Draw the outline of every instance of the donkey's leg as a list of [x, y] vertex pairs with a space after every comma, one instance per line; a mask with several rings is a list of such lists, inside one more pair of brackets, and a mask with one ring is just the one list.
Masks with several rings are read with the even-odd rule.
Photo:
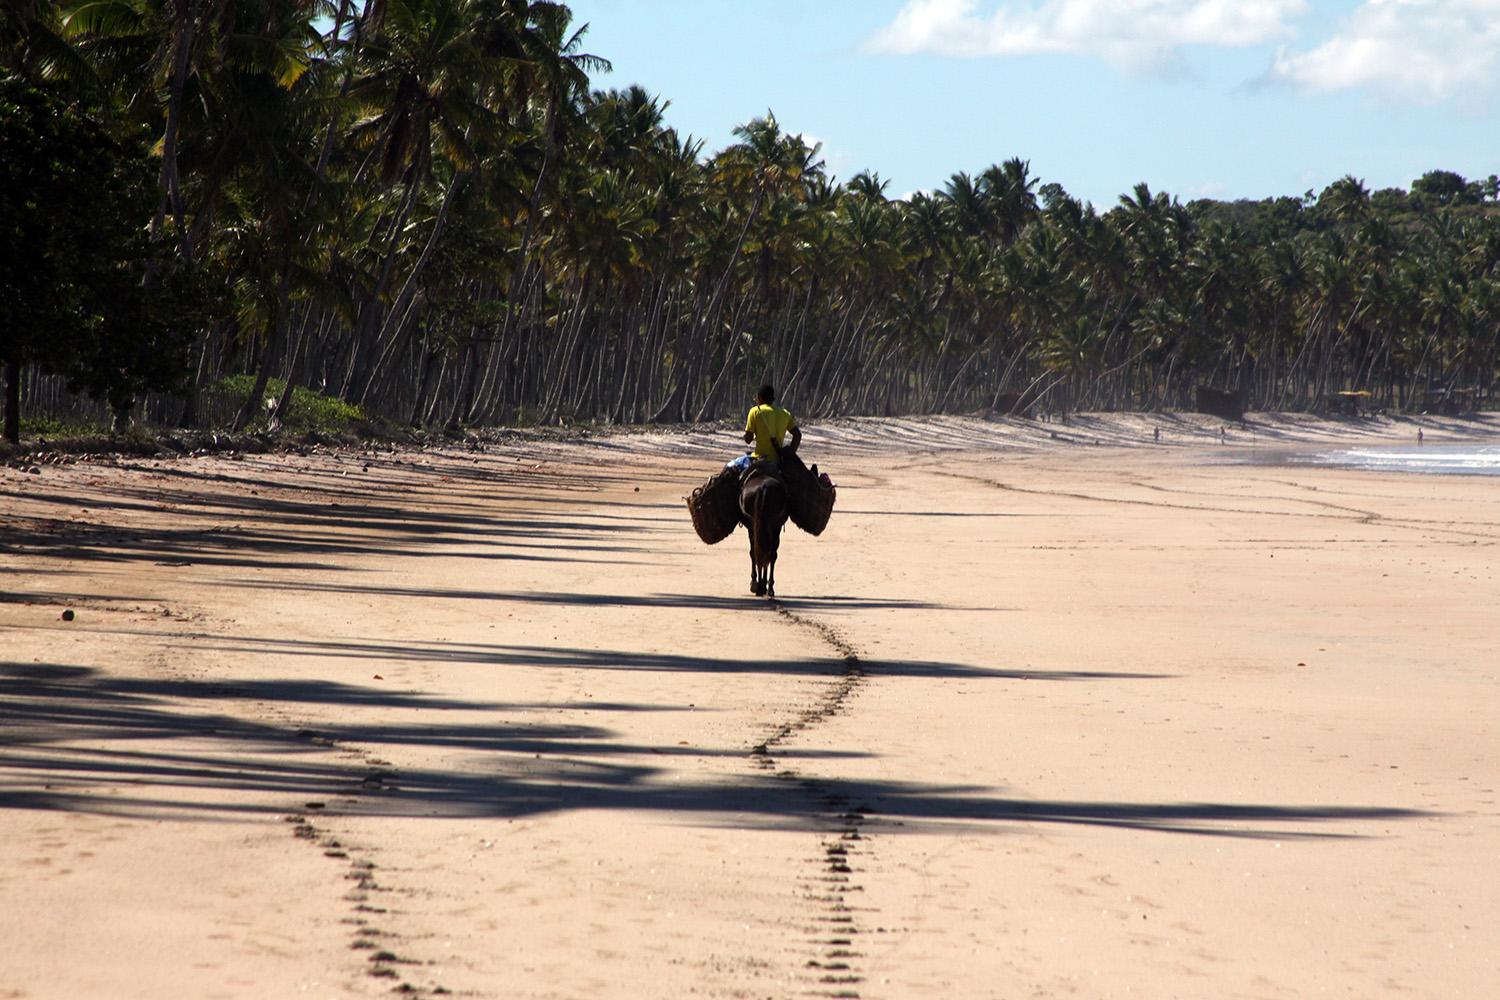
[[765, 585], [762, 579], [762, 575], [756, 561], [756, 551], [754, 525], [752, 524], [750, 532], [750, 563], [751, 567], [750, 590], [755, 596], [761, 596], [764, 592]]
[[767, 567], [768, 580], [767, 587], [767, 592], [769, 596], [775, 597], [774, 580], [775, 568], [779, 553], [779, 547], [783, 525], [778, 524], [772, 526], [767, 540], [769, 544], [763, 546], [763, 550], [769, 557]]
[[757, 596], [763, 595], [766, 587], [764, 569], [765, 548], [763, 535], [764, 513], [764, 490], [756, 490], [745, 507], [749, 522], [748, 529], [751, 564], [751, 593]]

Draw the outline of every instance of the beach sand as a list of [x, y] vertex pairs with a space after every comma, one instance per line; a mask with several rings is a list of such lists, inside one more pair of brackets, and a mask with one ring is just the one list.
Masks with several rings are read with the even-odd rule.
[[[1257, 416], [1243, 428], [1192, 417], [1080, 416], [1066, 425], [972, 419], [848, 421], [810, 429], [803, 450], [839, 481], [839, 508], [822, 538], [786, 530], [774, 603], [750, 597], [743, 533], [709, 549], [694, 537], [680, 499], [738, 446], [734, 433], [514, 434], [476, 450], [381, 450], [0, 468], [0, 998], [469, 996], [474, 997], [1485, 997], [1500, 979], [1500, 495], [1495, 478], [1407, 475], [1245, 462], [1286, 448], [1409, 441], [1418, 423]], [[1425, 420], [1427, 442], [1495, 438], [1500, 422]]]

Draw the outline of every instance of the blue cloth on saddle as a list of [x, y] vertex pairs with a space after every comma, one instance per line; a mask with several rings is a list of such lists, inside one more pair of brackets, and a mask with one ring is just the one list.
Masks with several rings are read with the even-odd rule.
[[753, 459], [751, 455], [746, 454], [739, 457], [726, 463], [726, 468], [733, 469], [743, 472], [752, 464]]

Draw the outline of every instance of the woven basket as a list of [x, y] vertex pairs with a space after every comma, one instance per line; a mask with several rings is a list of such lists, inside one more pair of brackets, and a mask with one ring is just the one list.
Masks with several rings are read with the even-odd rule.
[[711, 545], [715, 544], [732, 534], [739, 521], [739, 490], [740, 474], [738, 470], [726, 468], [712, 477], [688, 496], [686, 501], [696, 533], [704, 543]]
[[836, 499], [836, 488], [826, 475], [819, 476], [816, 464], [810, 470], [796, 454], [783, 455], [781, 461], [783, 479], [788, 488], [790, 519], [802, 530], [815, 536], [820, 535], [828, 525]]

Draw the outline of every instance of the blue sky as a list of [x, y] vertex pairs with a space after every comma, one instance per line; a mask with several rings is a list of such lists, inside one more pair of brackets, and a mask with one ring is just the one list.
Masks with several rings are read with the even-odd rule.
[[1105, 209], [1140, 180], [1180, 197], [1256, 198], [1318, 190], [1347, 173], [1362, 178], [1370, 188], [1405, 187], [1427, 169], [1444, 168], [1478, 179], [1500, 171], [1500, 0], [569, 0], [577, 23], [589, 22], [584, 49], [612, 60], [615, 72], [595, 78], [599, 87], [639, 84], [670, 102], [668, 123], [718, 149], [732, 141], [732, 127], [771, 109], [785, 128], [821, 142], [828, 169], [843, 179], [868, 168], [890, 181], [890, 196], [939, 187], [956, 171], [976, 172], [1015, 155], [1030, 161], [1032, 172]]

